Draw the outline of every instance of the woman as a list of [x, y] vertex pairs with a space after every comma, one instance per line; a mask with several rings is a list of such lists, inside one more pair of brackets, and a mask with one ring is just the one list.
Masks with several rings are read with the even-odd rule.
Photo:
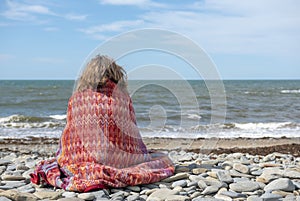
[[167, 156], [160, 153], [149, 153], [141, 138], [136, 122], [135, 115], [131, 99], [127, 91], [127, 84], [124, 69], [107, 57], [98, 55], [89, 62], [84, 70], [75, 87], [74, 93], [68, 102], [67, 123], [61, 137], [58, 151], [55, 159], [40, 162], [31, 176], [31, 181], [36, 184], [45, 183], [71, 191], [86, 192], [95, 189], [113, 187], [122, 187], [156, 182], [169, 176], [174, 173], [174, 167], [171, 161]]

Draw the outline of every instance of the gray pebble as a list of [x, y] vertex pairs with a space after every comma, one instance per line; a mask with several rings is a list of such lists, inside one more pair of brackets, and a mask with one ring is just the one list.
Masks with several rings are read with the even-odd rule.
[[187, 185], [187, 181], [185, 180], [178, 180], [180, 181], [176, 181], [172, 183], [172, 187], [175, 188], [177, 186], [185, 187]]
[[245, 192], [254, 191], [260, 188], [259, 184], [257, 182], [251, 181], [245, 181], [243, 182], [233, 183], [229, 185], [230, 189], [237, 192]]
[[12, 200], [2, 196], [0, 196], [0, 201], [12, 201]]
[[131, 191], [138, 192], [141, 190], [139, 186], [127, 186], [126, 188]]
[[232, 191], [223, 191], [221, 192], [220, 193], [220, 194], [231, 197], [232, 198], [239, 198], [246, 197], [246, 195], [241, 193], [237, 193]]
[[80, 193], [80, 195], [79, 193], [77, 197], [82, 199], [85, 200], [94, 200], [95, 197], [96, 196], [91, 193]]
[[268, 191], [279, 190], [291, 192], [295, 190], [295, 186], [291, 180], [287, 178], [280, 178], [278, 179], [277, 179], [271, 182], [267, 185], [264, 188], [265, 191]]
[[64, 197], [68, 198], [72, 198], [77, 196], [75, 192], [67, 192], [69, 191], [65, 192], [61, 195]]
[[229, 172], [230, 171], [219, 171], [216, 173], [218, 178], [221, 182], [229, 183], [233, 182], [233, 180]]
[[219, 190], [220, 186], [214, 185], [213, 186], [209, 186], [205, 188], [205, 190], [201, 193], [204, 195], [208, 195], [214, 193], [215, 193]]
[[282, 198], [282, 196], [277, 194], [267, 193], [263, 194], [260, 198], [264, 199], [262, 200], [265, 201], [277, 201]]
[[140, 198], [138, 194], [134, 195], [131, 195], [127, 197], [127, 200], [130, 201], [135, 201], [140, 199], [138, 198]]
[[0, 166], [7, 165], [11, 163], [13, 162], [10, 160], [4, 159], [0, 159]]

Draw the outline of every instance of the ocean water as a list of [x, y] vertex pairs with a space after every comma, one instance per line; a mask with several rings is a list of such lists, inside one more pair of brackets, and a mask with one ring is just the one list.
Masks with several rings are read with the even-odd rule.
[[[212, 102], [214, 97], [222, 96], [217, 91], [209, 90], [205, 82], [193, 80], [194, 81], [129, 81], [129, 89], [134, 89], [131, 94], [141, 135], [145, 137], [199, 138], [203, 137], [207, 138], [216, 137], [225, 138], [248, 137], [252, 138], [271, 137], [300, 137], [300, 80], [275, 80], [223, 81], [225, 88], [226, 101], [216, 107], [226, 108], [226, 115], [220, 114], [219, 121], [212, 123], [211, 119], [217, 114], [213, 112]], [[1, 80], [0, 85], [0, 139], [9, 137], [18, 138], [33, 136], [60, 137], [66, 122], [66, 111], [68, 100], [72, 94], [74, 81], [51, 80], [47, 81], [28, 80], [24, 81], [18, 80]]]

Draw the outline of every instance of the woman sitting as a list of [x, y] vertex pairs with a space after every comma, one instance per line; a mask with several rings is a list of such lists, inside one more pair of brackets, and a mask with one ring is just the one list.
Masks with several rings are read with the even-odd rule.
[[67, 118], [66, 126], [61, 136], [58, 150], [55, 159], [42, 161], [39, 163], [31, 177], [31, 181], [36, 184], [45, 183], [71, 191], [85, 192], [95, 189], [113, 187], [122, 187], [156, 182], [169, 176], [174, 173], [174, 167], [171, 161], [166, 155], [159, 153], [149, 153], [140, 135], [136, 122], [135, 115], [131, 99], [127, 90], [127, 83], [124, 70], [112, 60], [105, 56], [96, 56], [87, 65], [75, 86], [75, 90], [68, 103]]

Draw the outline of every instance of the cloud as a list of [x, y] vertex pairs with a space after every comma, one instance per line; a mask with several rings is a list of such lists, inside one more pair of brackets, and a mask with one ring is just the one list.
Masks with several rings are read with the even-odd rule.
[[35, 20], [37, 19], [35, 15], [37, 14], [48, 15], [56, 15], [54, 12], [50, 11], [50, 9], [44, 6], [38, 5], [32, 5], [14, 2], [14, 1], [7, 0], [6, 3], [8, 7], [8, 10], [5, 11], [1, 14], [5, 17], [9, 19], [15, 20], [28, 21]]
[[15, 56], [10, 54], [0, 54], [0, 62], [10, 60], [14, 58], [15, 58]]
[[69, 20], [80, 21], [82, 21], [86, 19], [87, 17], [87, 15], [80, 15], [72, 14], [68, 14], [64, 16], [66, 17], [65, 18]]
[[49, 16], [53, 16], [63, 18], [68, 20], [77, 21], [82, 21], [86, 19], [87, 15], [80, 15], [72, 13], [66, 14], [59, 14], [50, 10], [51, 9], [47, 7], [42, 5], [23, 3], [18, 3], [10, 0], [6, 0], [7, 7], [8, 9], [2, 13], [0, 14], [2, 15], [8, 19], [22, 21], [28, 21], [41, 22], [40, 17], [40, 15]]
[[121, 32], [129, 29], [134, 28], [143, 24], [143, 21], [141, 20], [131, 20], [133, 21], [127, 20], [129, 21], [116, 21], [109, 24], [104, 24], [96, 26], [94, 26], [84, 29], [80, 29], [78, 30], [90, 36], [95, 39], [102, 40], [108, 38], [105, 36], [109, 31], [109, 33], [114, 32]]
[[124, 6], [132, 6], [145, 7], [164, 7], [167, 5], [160, 3], [159, 3], [149, 0], [100, 0], [100, 3], [106, 5]]
[[294, 53], [300, 51], [300, 45], [295, 41], [300, 41], [300, 20], [298, 12], [296, 8], [299, 8], [300, 3], [290, 0], [289, 2], [278, 0], [272, 0], [260, 1], [256, 0], [244, 2], [233, 0], [225, 0], [221, 1], [215, 0], [211, 0], [195, 4], [189, 5], [189, 9], [181, 10], [168, 10], [145, 12], [140, 18], [149, 27], [153, 27], [167, 29], [184, 34], [194, 40], [210, 52], [216, 53], [249, 54], [272, 54], [276, 53], [276, 55]]
[[[244, 2], [237, 0], [212, 0], [208, 1], [202, 1], [191, 4], [177, 4], [177, 8], [173, 5], [169, 5], [159, 11], [154, 9], [145, 11], [139, 16], [132, 20], [117, 21], [107, 24], [80, 29], [80, 31], [90, 36], [95, 39], [103, 40], [113, 35], [134, 29], [152, 27], [165, 29], [181, 33], [195, 41], [208, 52], [220, 54], [250, 54], [281, 55], [295, 54], [300, 51], [300, 47], [298, 41], [300, 41], [300, 19], [298, 9], [300, 6], [300, 1], [290, 0], [267, 0], [263, 1], [257, 0], [253, 0]], [[101, 4], [120, 5], [133, 5], [137, 6], [153, 2], [145, 0], [127, 0], [123, 1], [119, 0], [101, 0]]]
[[44, 28], [44, 31], [51, 32], [55, 32], [59, 30], [59, 28], [55, 27], [48, 27]]

